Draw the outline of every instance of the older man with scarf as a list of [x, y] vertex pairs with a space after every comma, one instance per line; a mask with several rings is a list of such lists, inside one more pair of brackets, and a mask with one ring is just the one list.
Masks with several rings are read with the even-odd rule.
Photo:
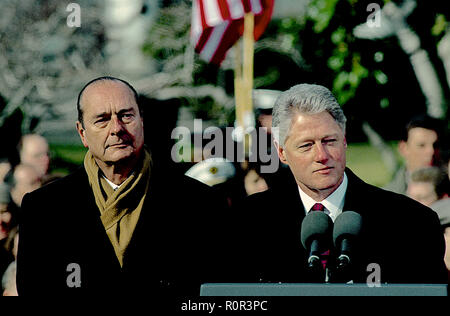
[[217, 280], [216, 271], [225, 271], [217, 265], [222, 254], [220, 236], [222, 231], [221, 208], [215, 205], [214, 194], [201, 184], [187, 177], [174, 178], [165, 176], [165, 171], [153, 165], [150, 153], [144, 143], [144, 121], [135, 89], [125, 81], [111, 77], [101, 77], [91, 81], [81, 91], [78, 98], [78, 113], [77, 130], [84, 146], [88, 149], [84, 161], [84, 166], [74, 173], [64, 178], [27, 195], [24, 199], [20, 227], [21, 233], [18, 258], [18, 295], [45, 295], [109, 294], [170, 295], [198, 295], [200, 283]]

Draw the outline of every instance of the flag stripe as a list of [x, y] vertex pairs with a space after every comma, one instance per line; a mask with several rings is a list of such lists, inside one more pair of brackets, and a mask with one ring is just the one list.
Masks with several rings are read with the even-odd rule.
[[206, 24], [210, 26], [215, 26], [219, 24], [223, 21], [219, 6], [217, 1], [215, 0], [203, 0], [205, 17], [206, 20]]
[[201, 17], [200, 9], [198, 5], [198, 1], [194, 0], [193, 2], [193, 6], [191, 22], [191, 26], [190, 35], [193, 43], [197, 43], [200, 37], [202, 32]]
[[218, 3], [222, 17], [223, 20], [225, 21], [232, 20], [232, 19], [228, 5], [225, 1], [218, 1]]
[[250, 1], [248, 0], [242, 0], [242, 5], [243, 3], [244, 10], [246, 13], [251, 12], [251, 8]]
[[200, 19], [202, 27], [203, 31], [204, 30], [209, 27], [206, 22], [205, 13], [205, 8], [202, 0], [194, 0], [197, 2], [200, 14]]
[[252, 12], [256, 15], [261, 13], [262, 11], [262, 6], [260, 0], [252, 0], [250, 1], [251, 7], [251, 12]]
[[209, 40], [209, 39], [214, 28], [209, 28], [200, 34], [200, 37], [195, 47], [195, 50], [199, 52], [201, 52], [202, 51]]
[[243, 21], [241, 20], [234, 23], [230, 23], [226, 31], [223, 35], [222, 40], [219, 47], [216, 49], [215, 53], [210, 62], [218, 65], [222, 62], [226, 55], [229, 49], [234, 45], [241, 35], [238, 28], [243, 27]]
[[203, 59], [207, 60], [211, 60], [213, 57], [219, 46], [224, 34], [230, 23], [229, 21], [225, 21], [225, 22], [212, 29], [212, 32], [211, 32], [207, 42], [203, 47], [203, 48], [200, 55]]
[[255, 21], [254, 36], [256, 41], [261, 36], [270, 20], [273, 8], [274, 0], [194, 0], [192, 16], [191, 35], [191, 41], [195, 47], [195, 51], [200, 54], [200, 58], [212, 63], [220, 64], [225, 57], [228, 50], [243, 34], [243, 20], [245, 12], [253, 12], [255, 15]]
[[242, 4], [241, 0], [227, 0], [227, 3], [230, 11], [231, 17], [234, 20], [242, 18], [244, 15], [244, 8], [242, 5]]

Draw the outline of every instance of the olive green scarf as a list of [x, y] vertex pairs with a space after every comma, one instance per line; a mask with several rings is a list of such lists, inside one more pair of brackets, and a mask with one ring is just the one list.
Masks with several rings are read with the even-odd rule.
[[90, 151], [85, 154], [84, 164], [89, 180], [89, 182], [94, 194], [97, 207], [100, 211], [100, 217], [107, 234], [114, 248], [117, 257], [122, 267], [125, 252], [129, 244], [140, 215], [146, 197], [148, 192], [151, 166], [151, 156], [145, 149], [143, 157], [134, 172], [114, 191], [112, 187], [108, 184]]

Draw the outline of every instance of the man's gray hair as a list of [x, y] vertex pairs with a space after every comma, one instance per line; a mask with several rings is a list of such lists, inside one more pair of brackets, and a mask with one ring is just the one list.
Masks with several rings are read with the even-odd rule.
[[292, 120], [296, 114], [316, 114], [326, 111], [332, 116], [345, 134], [346, 122], [346, 118], [341, 107], [334, 96], [331, 91], [324, 87], [319, 85], [309, 84], [300, 84], [292, 87], [281, 94], [275, 103], [272, 113], [273, 114], [272, 123], [275, 140], [276, 140], [282, 148], [290, 131]]

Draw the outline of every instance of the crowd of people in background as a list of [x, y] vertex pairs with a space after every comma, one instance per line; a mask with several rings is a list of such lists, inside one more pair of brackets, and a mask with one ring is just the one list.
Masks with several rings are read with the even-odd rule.
[[419, 115], [410, 120], [407, 125], [398, 146], [398, 151], [404, 160], [404, 164], [395, 174], [392, 180], [385, 188], [397, 193], [404, 194], [436, 211], [439, 217], [446, 241], [446, 247], [445, 262], [448, 270], [450, 271], [450, 179], [449, 171], [450, 155], [448, 140], [448, 132], [444, 122], [426, 115]]
[[[406, 195], [431, 208], [438, 214], [447, 246], [446, 250], [445, 261], [447, 268], [450, 272], [450, 158], [450, 153], [447, 142], [447, 131], [444, 123], [436, 119], [423, 115], [411, 120], [405, 129], [405, 133], [398, 145], [398, 150], [405, 163], [394, 175], [391, 182], [384, 187], [388, 190]], [[45, 138], [36, 134], [24, 135], [18, 145], [18, 151], [21, 162], [13, 167], [6, 158], [0, 158], [0, 272], [3, 295], [17, 295], [15, 279], [17, 247], [19, 236], [19, 218], [21, 202], [24, 195], [40, 187], [53, 179], [49, 172], [51, 165], [49, 153], [49, 146]], [[258, 163], [234, 163], [225, 159], [206, 159], [186, 171], [186, 175], [196, 179], [215, 188], [227, 197], [229, 206], [239, 202], [247, 196], [264, 191], [274, 185], [278, 185], [280, 180], [287, 169], [280, 165], [280, 171], [275, 174], [262, 174]], [[264, 113], [264, 120], [270, 119], [270, 114]]]
[[43, 137], [36, 134], [27, 134], [22, 137], [18, 147], [20, 162], [13, 167], [7, 158], [0, 160], [0, 272], [2, 284], [2, 292], [4, 296], [13, 296], [17, 295], [16, 284], [16, 260], [19, 235], [19, 228], [18, 224], [19, 220], [21, 203], [24, 195], [39, 188], [42, 184], [47, 182], [50, 163], [48, 141]]

